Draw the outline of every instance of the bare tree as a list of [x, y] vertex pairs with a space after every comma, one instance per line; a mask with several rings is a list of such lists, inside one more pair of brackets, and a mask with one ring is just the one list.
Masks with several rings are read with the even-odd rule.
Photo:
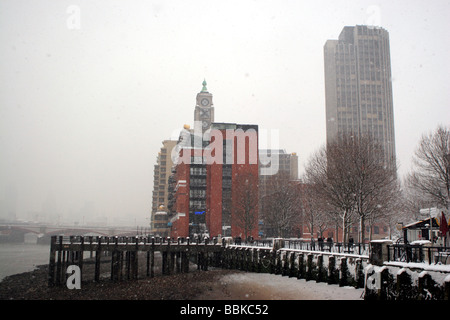
[[312, 189], [320, 199], [332, 208], [331, 214], [338, 216], [342, 222], [343, 239], [345, 243], [347, 239], [348, 229], [354, 210], [354, 189], [353, 182], [350, 178], [352, 174], [351, 168], [345, 160], [347, 150], [341, 149], [335, 144], [331, 144], [323, 147], [314, 154], [307, 164], [305, 171], [305, 175], [306, 183], [310, 184]]
[[409, 177], [408, 175], [404, 178], [403, 185], [403, 190], [402, 194], [403, 206], [401, 211], [405, 213], [403, 217], [404, 222], [406, 223], [420, 220], [420, 209], [425, 208], [432, 202], [431, 197], [425, 194], [417, 189], [413, 187], [409, 181]]
[[382, 147], [371, 138], [367, 136], [361, 136], [343, 135], [317, 152], [306, 166], [306, 180], [312, 184], [319, 197], [332, 208], [331, 212], [340, 217], [343, 241], [347, 242], [348, 235], [355, 216], [359, 219], [359, 236], [361, 243], [365, 238], [365, 224], [367, 220], [372, 224], [391, 211], [397, 200], [400, 190], [396, 177], [395, 170], [388, 168], [385, 163]]
[[323, 236], [323, 232], [330, 227], [331, 223], [329, 214], [330, 210], [327, 206], [326, 202], [321, 199], [314, 191], [314, 188], [307, 184], [303, 184], [301, 190], [301, 200], [303, 217], [309, 231], [313, 238], [316, 231], [320, 236]]
[[430, 202], [433, 202], [439, 206], [448, 210], [449, 206], [450, 188], [450, 131], [448, 127], [438, 126], [434, 133], [423, 135], [413, 158], [413, 171], [407, 177], [407, 184], [426, 196]]
[[[387, 166], [384, 160], [384, 152], [382, 146], [369, 136], [353, 137], [351, 150], [352, 150], [351, 163], [353, 170], [353, 178], [355, 181], [355, 210], [358, 215], [360, 224], [359, 229], [359, 242], [364, 242], [365, 236], [365, 222], [368, 221], [370, 226], [387, 215], [393, 212], [400, 198], [400, 186], [397, 180], [396, 172], [395, 168], [391, 169]], [[373, 234], [370, 233], [369, 240]]]
[[286, 237], [290, 235], [293, 228], [300, 219], [301, 210], [300, 209], [300, 193], [298, 183], [290, 182], [289, 175], [282, 172], [278, 173], [278, 174], [271, 176], [266, 185], [266, 194], [262, 197], [263, 207], [263, 215], [265, 224], [271, 227], [277, 237]]
[[243, 230], [245, 239], [249, 237], [258, 225], [258, 204], [259, 200], [258, 185], [258, 177], [251, 173], [242, 173], [237, 175], [236, 182], [237, 185], [232, 194], [232, 216], [231, 214], [232, 223], [242, 230]]
[[[404, 190], [401, 189], [398, 194], [400, 194], [389, 210], [379, 217], [375, 217], [389, 228], [389, 239], [393, 239], [394, 236], [399, 237], [403, 237], [402, 229], [403, 225], [408, 223], [417, 220], [412, 218], [411, 211], [408, 207], [405, 197]], [[369, 226], [373, 224], [369, 217]], [[372, 227], [370, 230], [372, 231]], [[370, 238], [371, 240], [371, 233]]]

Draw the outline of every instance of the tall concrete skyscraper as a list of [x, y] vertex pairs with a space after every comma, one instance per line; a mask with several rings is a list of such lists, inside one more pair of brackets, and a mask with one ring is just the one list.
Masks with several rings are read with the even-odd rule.
[[324, 46], [325, 80], [327, 142], [331, 142], [340, 135], [345, 134], [359, 135], [364, 134], [370, 135], [384, 147], [386, 164], [391, 168], [395, 168], [396, 160], [393, 110], [392, 81], [390, 55], [389, 34], [385, 29], [377, 27], [359, 26], [345, 26], [339, 36], [339, 40], [327, 40]]

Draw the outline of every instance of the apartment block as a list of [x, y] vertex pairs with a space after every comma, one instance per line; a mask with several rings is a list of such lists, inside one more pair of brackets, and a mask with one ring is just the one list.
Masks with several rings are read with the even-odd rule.
[[153, 190], [152, 197], [152, 207], [150, 221], [151, 234], [164, 236], [168, 234], [168, 226], [161, 222], [163, 216], [162, 212], [167, 212], [169, 194], [168, 191], [168, 184], [173, 164], [172, 158], [171, 156], [173, 148], [177, 145], [177, 140], [164, 140], [162, 143], [162, 147], [158, 153], [154, 170]]

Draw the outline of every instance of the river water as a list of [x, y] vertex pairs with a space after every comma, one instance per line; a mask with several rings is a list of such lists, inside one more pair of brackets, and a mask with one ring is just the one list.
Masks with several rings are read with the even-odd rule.
[[46, 264], [48, 264], [50, 247], [49, 245], [41, 245], [29, 243], [0, 243], [0, 281], [5, 277], [11, 275], [34, 270], [36, 266]]

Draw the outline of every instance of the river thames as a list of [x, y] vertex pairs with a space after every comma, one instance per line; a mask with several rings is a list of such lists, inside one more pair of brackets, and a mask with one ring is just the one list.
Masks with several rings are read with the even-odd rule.
[[49, 258], [49, 245], [41, 245], [29, 243], [0, 243], [0, 281], [5, 277], [11, 275], [34, 270], [36, 266], [46, 264], [48, 264]]

